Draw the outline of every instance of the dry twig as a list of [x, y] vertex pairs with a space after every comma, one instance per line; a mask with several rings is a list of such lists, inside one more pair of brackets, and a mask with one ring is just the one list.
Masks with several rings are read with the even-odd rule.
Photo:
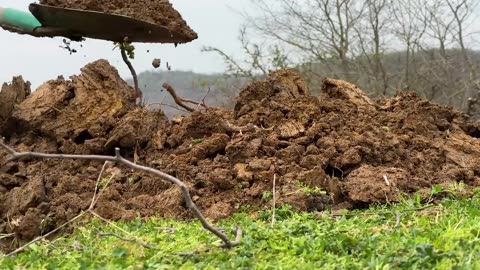
[[273, 228], [275, 223], [276, 205], [276, 174], [274, 174], [273, 182], [272, 195], [273, 193], [272, 198], [273, 202], [272, 203], [272, 213], [271, 228]]
[[143, 96], [143, 94], [139, 87], [138, 78], [135, 70], [132, 64], [129, 60], [126, 51], [125, 44], [121, 43], [119, 46], [122, 58], [125, 63], [129, 69], [133, 78], [135, 91], [136, 91], [136, 98], [140, 100], [140, 102], [142, 102]]
[[[204, 250], [196, 250], [192, 252], [186, 253], [177, 253], [178, 256], [187, 257], [191, 257], [195, 255], [199, 254], [202, 252], [206, 253], [207, 252], [211, 251], [211, 248], [208, 248]], [[239, 243], [242, 237], [243, 233], [243, 231], [238, 227], [235, 228], [236, 234], [235, 239], [233, 242]], [[223, 244], [219, 246], [223, 248], [227, 248], [228, 247], [224, 244]]]
[[401, 222], [401, 215], [399, 211], [396, 211], [395, 214], [396, 218], [396, 222], [394, 226], [394, 228], [396, 228], [400, 226]]
[[191, 100], [185, 99], [182, 98], [177, 95], [175, 90], [174, 89], [170, 84], [166, 83], [165, 83], [161, 86], [170, 94], [174, 100], [176, 104], [189, 111], [190, 112], [192, 112], [197, 111], [184, 103], [190, 103], [198, 106], [207, 107], [204, 103]]
[[[128, 167], [149, 173], [159, 177], [171, 183], [176, 185], [180, 188], [187, 207], [188, 207], [193, 214], [201, 223], [203, 227], [215, 235], [223, 241], [223, 246], [229, 248], [238, 245], [240, 241], [232, 241], [224, 234], [209, 224], [203, 215], [193, 201], [187, 186], [180, 180], [174, 177], [153, 168], [148, 167], [136, 164], [124, 158], [120, 154], [120, 149], [115, 147], [115, 156], [87, 155], [76, 155], [54, 154], [49, 154], [34, 152], [17, 152], [0, 140], [0, 147], [4, 148], [10, 155], [6, 162], [8, 162], [25, 158], [60, 159], [74, 159], [87, 160], [108, 161], [122, 164]], [[83, 216], [86, 212], [85, 212], [63, 225], [64, 226]], [[46, 235], [50, 235], [55, 231], [57, 231], [61, 228], [58, 228]]]
[[[75, 217], [56, 228], [45, 235], [39, 236], [22, 246], [7, 254], [7, 256], [11, 256], [16, 254], [24, 250], [31, 245], [41, 240], [45, 239], [56, 232], [86, 215], [88, 213], [94, 208], [96, 201], [102, 192], [97, 195], [98, 185], [102, 178], [102, 175], [105, 169], [108, 162], [106, 161], [104, 164], [95, 184], [95, 189], [94, 193], [92, 197], [92, 202], [86, 212], [82, 212]], [[11, 155], [7, 162], [18, 159], [23, 157], [15, 157], [23, 154], [17, 152], [13, 149], [8, 146], [1, 141], [0, 142], [0, 146], [6, 149]], [[29, 155], [24, 155], [25, 158]]]
[[97, 230], [97, 235], [100, 237], [107, 237], [109, 236], [114, 237], [123, 241], [128, 242], [135, 243], [145, 248], [149, 249], [153, 249], [155, 248], [151, 246], [142, 242], [135, 238], [129, 239], [130, 238], [126, 238], [114, 233], [106, 233], [98, 231]]
[[15, 236], [15, 233], [12, 233], [8, 234], [0, 234], [0, 240], [13, 237]]

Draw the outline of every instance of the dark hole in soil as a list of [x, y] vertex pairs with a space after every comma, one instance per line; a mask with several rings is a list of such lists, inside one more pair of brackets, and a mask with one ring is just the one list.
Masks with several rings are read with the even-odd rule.
[[19, 168], [18, 164], [15, 164], [8, 168], [5, 173], [7, 174], [14, 175], [14, 174], [19, 172]]
[[332, 177], [341, 178], [345, 175], [344, 174], [342, 170], [338, 168], [336, 168], [330, 165], [327, 165], [326, 169], [325, 167], [325, 173], [330, 176]]
[[77, 144], [82, 144], [87, 140], [93, 139], [93, 138], [87, 130], [83, 130], [74, 140], [74, 142]]
[[211, 160], [215, 159], [218, 155], [223, 156], [227, 155], [226, 154], [226, 153], [225, 149], [221, 149], [223, 150], [218, 151], [207, 156], [207, 158], [211, 159]]
[[206, 187], [205, 183], [202, 181], [200, 181], [196, 183], [195, 182], [194, 187], [196, 189], [201, 189]]
[[476, 128], [471, 128], [467, 130], [465, 130], [466, 133], [472, 137], [476, 138], [480, 138], [480, 129]]
[[108, 128], [106, 130], [106, 134], [109, 134], [113, 131], [114, 127], [112, 126], [108, 126]]

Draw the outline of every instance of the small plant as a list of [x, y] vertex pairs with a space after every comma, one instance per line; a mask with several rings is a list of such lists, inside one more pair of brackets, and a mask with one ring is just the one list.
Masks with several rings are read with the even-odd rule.
[[198, 144], [199, 144], [203, 142], [203, 139], [201, 138], [197, 138], [192, 140], [192, 144], [195, 144], [193, 145]]
[[433, 185], [431, 189], [431, 195], [434, 196], [439, 194], [445, 191], [443, 187], [440, 185]]
[[132, 185], [136, 183], [136, 179], [133, 177], [129, 177], [127, 180], [127, 184], [130, 185]]
[[108, 178], [102, 178], [99, 183], [99, 189], [102, 189], [106, 187], [110, 181], [110, 179]]
[[272, 193], [273, 192], [268, 191], [264, 191], [262, 195], [262, 200], [266, 201], [270, 201], [273, 198]]
[[325, 195], [328, 193], [320, 188], [322, 187], [314, 186], [316, 187], [314, 187], [304, 184], [302, 180], [297, 180], [296, 186], [302, 190], [305, 194], [312, 195]]
[[307, 115], [303, 113], [299, 113], [298, 115], [298, 119], [301, 121], [308, 120], [308, 116]]
[[113, 50], [117, 49], [115, 48], [121, 48], [119, 49], [124, 50], [127, 55], [129, 59], [134, 59], [135, 57], [135, 46], [130, 43], [126, 42], [121, 42], [123, 43], [117, 42], [116, 43], [115, 41]]
[[48, 232], [49, 229], [52, 224], [52, 220], [51, 215], [52, 217], [53, 213], [49, 213], [44, 219], [43, 218], [40, 224], [40, 231], [42, 235]]

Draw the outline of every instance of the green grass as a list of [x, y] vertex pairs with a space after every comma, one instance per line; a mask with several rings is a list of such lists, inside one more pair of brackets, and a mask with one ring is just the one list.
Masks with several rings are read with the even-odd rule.
[[[118, 229], [97, 219], [77, 228], [74, 234], [51, 242], [46, 241], [32, 245], [26, 251], [13, 258], [0, 257], [1, 269], [480, 269], [480, 196], [476, 195], [470, 199], [457, 200], [447, 199], [441, 204], [425, 208], [413, 199], [397, 205], [383, 206], [374, 206], [367, 210], [350, 212], [345, 215], [334, 218], [326, 214], [300, 214], [291, 212], [288, 208], [277, 209], [277, 220], [274, 229], [270, 229], [270, 212], [262, 212], [254, 218], [246, 214], [238, 214], [218, 224], [223, 228], [232, 228], [236, 225], [240, 225], [244, 232], [241, 245], [231, 250], [214, 248], [207, 252], [202, 251], [221, 243], [215, 237], [201, 229], [198, 223], [187, 223], [157, 219], [139, 220], [128, 223], [117, 222]], [[150, 249], [112, 237], [98, 237], [98, 231], [115, 233], [128, 238], [136, 237], [156, 249]], [[196, 250], [201, 251], [193, 256], [181, 256], [177, 253], [191, 252]], [[174, 233], [165, 232], [164, 227], [175, 228]], [[397, 222], [396, 212], [401, 214], [400, 223]], [[118, 228], [128, 231], [129, 235]]]

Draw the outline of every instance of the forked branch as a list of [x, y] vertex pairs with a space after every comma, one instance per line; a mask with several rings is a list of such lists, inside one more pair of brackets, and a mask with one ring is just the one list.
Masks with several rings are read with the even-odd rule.
[[199, 102], [182, 98], [177, 95], [175, 90], [174, 89], [170, 84], [166, 83], [165, 83], [161, 86], [170, 94], [174, 100], [176, 104], [177, 104], [190, 112], [192, 112], [196, 111], [196, 110], [192, 108], [185, 104], [185, 103], [189, 103], [206, 108], [207, 107], [204, 102], [205, 97], [201, 102]]

